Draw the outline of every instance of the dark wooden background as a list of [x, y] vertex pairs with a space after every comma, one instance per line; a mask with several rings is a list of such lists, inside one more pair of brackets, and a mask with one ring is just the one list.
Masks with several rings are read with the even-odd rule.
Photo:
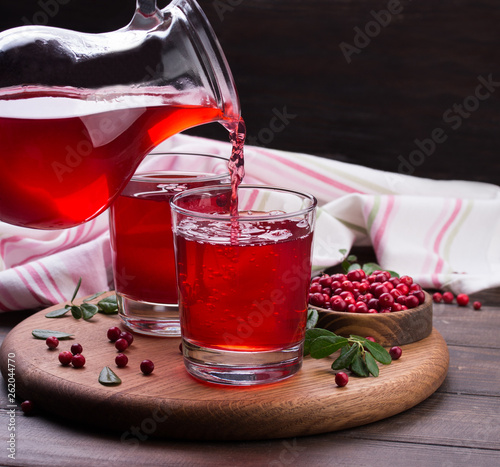
[[[199, 0], [225, 51], [237, 84], [250, 143], [272, 148], [309, 153], [385, 170], [432, 178], [475, 180], [500, 184], [500, 10], [495, 0], [350, 0]], [[20, 0], [0, 5], [0, 29], [31, 23], [47, 24], [91, 32], [109, 31], [127, 24], [135, 9], [135, 0]], [[427, 141], [437, 129], [442, 129], [441, 140], [411, 162], [409, 155], [418, 148], [414, 140]], [[354, 47], [356, 31], [367, 29], [370, 35], [347, 60], [340, 47], [341, 42]], [[218, 124], [195, 129], [190, 133], [226, 139], [228, 134]], [[288, 123], [279, 131], [273, 131], [269, 124], [275, 113], [288, 114]], [[389, 8], [396, 8], [397, 14], [385, 15], [385, 26], [377, 26], [373, 14]], [[483, 101], [474, 97], [480, 78], [491, 81], [490, 92], [482, 88]], [[157, 3], [163, 7], [169, 1], [161, 0]]]

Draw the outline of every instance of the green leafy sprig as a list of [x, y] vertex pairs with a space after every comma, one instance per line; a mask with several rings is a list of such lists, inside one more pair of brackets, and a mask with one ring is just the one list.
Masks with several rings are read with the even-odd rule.
[[73, 303], [75, 299], [82, 282], [82, 278], [80, 278], [74, 291], [69, 304], [67, 304], [62, 308], [48, 312], [45, 316], [48, 318], [59, 318], [65, 316], [70, 310], [72, 315], [76, 319], [80, 319], [89, 320], [99, 312], [106, 314], [116, 314], [118, 311], [116, 295], [108, 296], [101, 300], [96, 304], [89, 303], [106, 292], [99, 292], [83, 300], [82, 305], [76, 305]]
[[329, 330], [318, 328], [306, 329], [306, 334], [304, 346], [304, 356], [309, 354], [313, 358], [318, 359], [327, 357], [340, 350], [340, 354], [332, 363], [331, 368], [335, 371], [345, 369], [349, 369], [358, 376], [363, 377], [367, 377], [371, 374], [376, 378], [379, 374], [379, 369], [377, 361], [385, 365], [390, 364], [392, 360], [389, 353], [380, 345], [357, 335], [350, 335], [348, 338], [339, 336]]

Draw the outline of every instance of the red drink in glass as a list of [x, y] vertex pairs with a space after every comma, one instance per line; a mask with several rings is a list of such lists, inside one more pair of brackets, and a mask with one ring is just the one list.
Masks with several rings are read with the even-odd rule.
[[155, 335], [180, 335], [176, 275], [171, 222], [171, 212], [169, 202], [174, 195], [187, 189], [228, 182], [227, 160], [218, 156], [195, 154], [154, 154], [145, 159], [144, 167], [164, 167], [169, 169], [152, 172], [145, 168], [140, 168], [110, 208], [110, 233], [113, 256], [114, 281], [118, 299], [120, 316], [126, 325], [134, 331]]
[[[183, 311], [183, 337], [194, 345], [237, 351], [264, 351], [296, 345], [304, 339], [307, 304], [307, 291], [310, 280], [311, 267], [310, 260], [312, 233], [309, 228], [300, 227], [298, 221], [284, 220], [271, 223], [255, 223], [250, 227], [258, 231], [266, 231], [266, 238], [244, 238], [235, 246], [217, 243], [210, 234], [212, 228], [207, 225], [211, 221], [199, 221], [189, 227], [196, 232], [188, 232], [178, 237], [177, 244], [179, 263], [179, 286], [183, 291], [180, 305]], [[203, 266], [197, 267], [191, 263], [203, 260]], [[197, 232], [207, 232], [206, 240]], [[276, 241], [269, 242], [269, 237], [274, 237]], [[289, 239], [279, 240], [288, 235]]]
[[311, 271], [311, 253], [316, 201], [311, 195], [274, 187], [241, 185], [238, 189], [238, 212], [234, 215], [232, 209], [230, 185], [190, 190], [175, 196], [172, 200], [174, 239], [176, 258], [184, 360], [188, 372], [199, 379], [220, 384], [249, 385], [277, 381], [297, 373], [302, 363], [302, 347], [307, 316], [307, 295]]

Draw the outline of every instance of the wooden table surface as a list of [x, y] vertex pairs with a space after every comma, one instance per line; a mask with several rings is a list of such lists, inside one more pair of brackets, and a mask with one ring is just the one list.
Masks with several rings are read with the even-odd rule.
[[[0, 385], [0, 465], [35, 466], [94, 466], [115, 464], [148, 466], [175, 465], [198, 466], [381, 466], [500, 466], [500, 290], [496, 289], [476, 294], [471, 298], [483, 300], [483, 308], [479, 311], [454, 305], [439, 304], [434, 306], [434, 326], [446, 340], [450, 354], [449, 372], [442, 386], [430, 397], [412, 409], [381, 421], [351, 429], [307, 437], [264, 441], [230, 442], [195, 442], [153, 439], [140, 429], [133, 435], [129, 433], [119, 434], [91, 429], [58, 419], [46, 413], [27, 416], [22, 413], [19, 400], [14, 415], [8, 410], [7, 389], [5, 382]], [[0, 314], [0, 336], [2, 340], [15, 325], [29, 315], [26, 311]], [[16, 460], [8, 458], [9, 423], [15, 425], [16, 443]]]

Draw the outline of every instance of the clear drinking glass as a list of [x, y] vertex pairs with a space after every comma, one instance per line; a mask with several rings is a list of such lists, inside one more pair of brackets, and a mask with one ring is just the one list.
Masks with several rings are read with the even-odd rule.
[[173, 153], [171, 154], [152, 154], [146, 157], [128, 184], [110, 208], [110, 235], [112, 250], [114, 279], [120, 318], [129, 329], [139, 333], [160, 336], [179, 336], [180, 332], [177, 290], [171, 221], [171, 213], [169, 201], [174, 195], [189, 188], [225, 183], [229, 181], [227, 159], [216, 155], [200, 154]]
[[238, 213], [231, 214], [231, 186], [222, 185], [188, 190], [173, 197], [171, 201], [179, 296], [183, 355], [186, 368], [191, 375], [208, 382], [232, 385], [251, 385], [279, 381], [296, 373], [301, 368], [307, 311], [307, 294], [311, 271], [311, 254], [315, 216], [316, 199], [308, 194], [276, 187], [241, 185], [238, 189]]

